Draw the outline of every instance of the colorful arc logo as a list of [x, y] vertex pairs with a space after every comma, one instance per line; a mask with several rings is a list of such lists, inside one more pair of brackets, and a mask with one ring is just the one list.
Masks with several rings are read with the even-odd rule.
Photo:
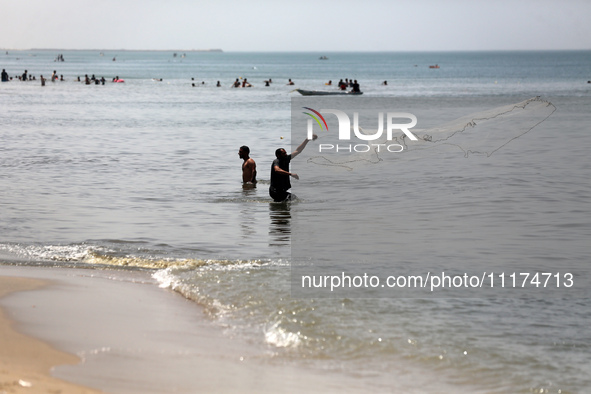
[[[326, 122], [323, 116], [317, 111], [311, 108], [307, 107], [302, 107], [312, 112], [318, 116], [322, 121], [323, 122], [325, 127], [326, 127], [326, 131], [328, 131], [328, 127]], [[322, 124], [320, 121], [317, 117], [312, 114], [307, 112], [302, 112], [305, 114], [309, 116], [315, 120], [319, 125], [322, 130], [323, 128]]]

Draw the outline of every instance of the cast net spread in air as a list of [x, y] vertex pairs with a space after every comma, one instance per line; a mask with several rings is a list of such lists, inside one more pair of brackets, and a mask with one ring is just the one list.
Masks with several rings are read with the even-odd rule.
[[[380, 138], [358, 146], [353, 146], [350, 152], [345, 149], [327, 151], [326, 154], [316, 155], [308, 159], [308, 163], [324, 166], [336, 166], [351, 171], [360, 166], [377, 163], [383, 160], [387, 154], [384, 147], [395, 144], [400, 146], [398, 155], [408, 155], [419, 151], [432, 152], [457, 152], [467, 158], [471, 155], [485, 155], [489, 157], [508, 144], [530, 132], [546, 120], [556, 111], [556, 107], [550, 102], [539, 97], [536, 97], [517, 103], [480, 111], [437, 126], [424, 129], [409, 129], [417, 138], [416, 142], [412, 140], [400, 130], [392, 136], [392, 140], [387, 140], [387, 135], [385, 131]], [[358, 124], [378, 124], [375, 120], [375, 112], [364, 117], [364, 110], [360, 109]], [[373, 130], [359, 126], [357, 130], [366, 135], [375, 134], [377, 129]], [[337, 138], [334, 130], [331, 135], [318, 133], [322, 137], [319, 142], [325, 142], [328, 137]], [[327, 115], [327, 120], [333, 116]]]

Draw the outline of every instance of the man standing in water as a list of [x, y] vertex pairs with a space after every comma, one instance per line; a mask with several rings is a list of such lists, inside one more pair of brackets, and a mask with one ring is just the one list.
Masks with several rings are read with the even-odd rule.
[[249, 147], [244, 145], [239, 148], [239, 157], [244, 160], [242, 167], [242, 176], [244, 185], [251, 185], [256, 186], [256, 164], [254, 160], [249, 156], [250, 151]]
[[[306, 146], [309, 140], [305, 139], [289, 156], [283, 148], [276, 149], [276, 159], [272, 162], [269, 193], [275, 202], [287, 201], [291, 199], [291, 194], [287, 190], [291, 189], [290, 177], [294, 177], [295, 179], [299, 179], [299, 176], [295, 173], [289, 172], [289, 165], [291, 160], [301, 153]], [[314, 134], [312, 139], [315, 140], [319, 137]]]

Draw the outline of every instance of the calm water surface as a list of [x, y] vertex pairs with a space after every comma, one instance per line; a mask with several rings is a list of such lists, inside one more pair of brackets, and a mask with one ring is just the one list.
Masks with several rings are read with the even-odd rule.
[[[57, 52], [11, 52], [0, 57], [0, 64], [13, 78], [27, 69], [33, 76], [63, 74], [66, 82], [48, 83], [14, 81], [0, 84], [0, 214], [0, 259], [11, 264], [150, 270], [163, 286], [170, 286], [204, 307], [213, 322], [259, 346], [270, 362], [294, 363], [351, 375], [366, 382], [373, 391], [406, 390], [438, 392], [435, 382], [459, 392], [585, 392], [590, 383], [589, 294], [585, 285], [572, 292], [517, 292], [508, 297], [410, 299], [404, 298], [292, 298], [290, 267], [292, 237], [316, 219], [321, 230], [332, 199], [353, 203], [342, 194], [331, 195], [345, 171], [328, 180], [307, 160], [315, 154], [313, 144], [293, 163], [303, 177], [292, 185], [300, 200], [290, 206], [271, 204], [267, 192], [270, 167], [275, 149], [300, 143], [291, 139], [291, 99], [294, 87], [285, 85], [290, 77], [303, 89], [331, 89], [323, 84], [343, 78], [359, 79], [365, 97], [390, 97], [404, 110], [421, 113], [418, 127], [427, 129], [463, 116], [541, 96], [557, 107], [552, 116], [531, 131], [512, 141], [490, 157], [458, 154], [414, 155], [408, 151], [396, 161], [396, 172], [358, 182], [358, 190], [368, 190], [363, 202], [377, 206], [369, 220], [395, 230], [389, 246], [368, 244], [391, 258], [397, 270], [418, 263], [443, 268], [453, 266], [574, 271], [583, 284], [588, 280], [590, 219], [589, 108], [591, 52], [328, 54], [329, 60], [319, 60], [316, 53], [209, 53], [125, 52], [63, 51], [65, 62], [53, 62]], [[242, 189], [238, 148], [248, 144], [257, 163], [260, 182], [256, 189]], [[354, 242], [362, 227], [351, 224], [354, 208], [338, 212], [326, 230], [348, 229]], [[125, 83], [86, 86], [74, 80], [83, 74], [125, 79]], [[371, 194], [382, 185], [392, 191], [390, 207], [383, 207], [380, 194]], [[254, 86], [249, 89], [229, 89], [235, 78], [247, 78]], [[373, 266], [379, 275], [393, 267]], [[273, 78], [270, 88], [262, 81]]]

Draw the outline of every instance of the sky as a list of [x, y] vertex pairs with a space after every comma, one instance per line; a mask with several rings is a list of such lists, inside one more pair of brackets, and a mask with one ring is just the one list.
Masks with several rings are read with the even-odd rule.
[[591, 49], [591, 0], [355, 0], [132, 0], [0, 0], [0, 48], [7, 49], [130, 49], [163, 50], [221, 49], [225, 51], [431, 51]]

